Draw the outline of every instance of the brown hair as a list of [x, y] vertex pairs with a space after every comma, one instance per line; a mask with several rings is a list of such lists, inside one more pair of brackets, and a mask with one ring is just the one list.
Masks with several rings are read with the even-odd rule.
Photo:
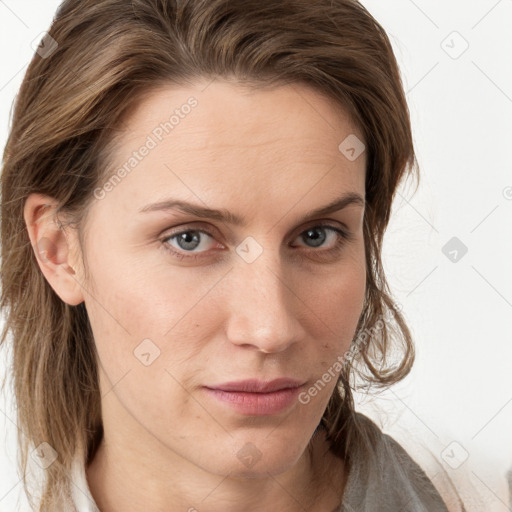
[[[359, 2], [355, 0], [127, 0], [64, 0], [48, 32], [58, 45], [50, 55], [34, 55], [15, 101], [12, 126], [3, 157], [1, 223], [2, 260], [1, 265], [2, 292], [1, 307], [7, 313], [1, 343], [12, 333], [14, 393], [18, 406], [20, 464], [25, 476], [29, 446], [46, 442], [58, 452], [58, 459], [47, 469], [40, 510], [59, 510], [69, 485], [68, 476], [73, 458], [80, 453], [90, 462], [103, 435], [95, 345], [84, 304], [71, 306], [61, 301], [41, 273], [23, 218], [24, 203], [30, 193], [37, 192], [53, 197], [81, 236], [95, 187], [104, 183], [116, 127], [141, 98], [155, 87], [193, 84], [196, 80], [224, 78], [255, 87], [285, 84], [308, 84], [343, 107], [362, 130], [366, 147], [366, 206], [364, 224], [367, 276], [366, 298], [353, 343], [359, 342], [343, 367], [339, 381], [322, 419], [333, 452], [349, 462], [353, 443], [366, 443], [364, 429], [355, 415], [352, 390], [359, 383], [386, 387], [408, 374], [415, 356], [411, 336], [401, 312], [394, 307], [381, 264], [381, 247], [395, 192], [405, 173], [417, 169], [407, 104], [396, 59], [385, 31]], [[360, 333], [373, 328], [372, 335], [361, 342]], [[392, 319], [373, 329], [391, 311]]]

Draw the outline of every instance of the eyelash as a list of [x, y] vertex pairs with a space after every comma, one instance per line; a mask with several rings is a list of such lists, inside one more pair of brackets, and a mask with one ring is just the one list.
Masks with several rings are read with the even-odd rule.
[[[334, 232], [338, 235], [334, 247], [323, 251], [312, 248], [310, 252], [316, 252], [320, 256], [330, 256], [339, 252], [345, 243], [346, 242], [353, 240], [354, 236], [350, 233], [332, 225], [322, 223], [307, 228], [298, 235], [299, 236], [310, 230], [314, 230], [318, 228], [322, 228]], [[204, 252], [200, 253], [188, 253], [179, 252], [171, 247], [167, 241], [176, 237], [182, 234], [192, 232], [205, 234], [213, 238], [215, 237], [209, 231], [202, 229], [183, 229], [179, 231], [166, 236], [160, 240], [161, 241], [165, 250], [170, 252], [174, 256], [181, 260], [185, 259], [196, 260], [204, 257]]]

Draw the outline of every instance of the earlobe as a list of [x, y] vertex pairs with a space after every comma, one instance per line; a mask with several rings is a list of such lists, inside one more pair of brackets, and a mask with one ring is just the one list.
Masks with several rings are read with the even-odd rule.
[[34, 193], [27, 198], [24, 208], [24, 218], [31, 244], [39, 266], [46, 279], [52, 288], [63, 301], [70, 305], [77, 305], [84, 301], [83, 289], [80, 277], [75, 270], [77, 263], [71, 260], [73, 253], [72, 248], [76, 246], [76, 233], [71, 229], [69, 233], [59, 224], [56, 214], [58, 204], [52, 197]]

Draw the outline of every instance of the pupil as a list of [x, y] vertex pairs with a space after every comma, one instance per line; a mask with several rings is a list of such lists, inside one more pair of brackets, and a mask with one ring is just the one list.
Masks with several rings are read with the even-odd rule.
[[[197, 242], [199, 238], [197, 234], [191, 235], [189, 234], [193, 232], [185, 232], [187, 233], [183, 233], [178, 237], [179, 243], [180, 241], [179, 245], [184, 249], [192, 249], [196, 247], [197, 243], [194, 246], [194, 242]], [[185, 242], [185, 246], [182, 245], [181, 242]], [[189, 244], [192, 243], [192, 247], [191, 247], [186, 244]], [[189, 240], [192, 239], [193, 241]]]
[[325, 234], [319, 235], [321, 236], [316, 236], [315, 233], [319, 233], [320, 232], [322, 228], [314, 228], [316, 229], [311, 229], [307, 231], [307, 236], [312, 236], [312, 239], [315, 247], [322, 245], [325, 239]]

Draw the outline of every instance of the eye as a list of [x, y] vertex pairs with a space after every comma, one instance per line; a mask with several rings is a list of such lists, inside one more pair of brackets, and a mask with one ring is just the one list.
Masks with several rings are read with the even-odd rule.
[[[334, 249], [345, 240], [349, 238], [348, 234], [344, 231], [337, 227], [329, 225], [322, 224], [320, 225], [312, 226], [300, 234], [299, 238], [306, 242], [311, 242], [310, 247], [315, 248], [330, 245]], [[329, 239], [331, 240], [331, 244], [326, 244], [325, 241]]]
[[[208, 246], [214, 245], [209, 239], [214, 240], [214, 235], [207, 231], [202, 229], [186, 229], [165, 237], [161, 240], [165, 249], [171, 252], [174, 257], [193, 260], [202, 257], [204, 253], [208, 252]], [[331, 255], [340, 251], [345, 242], [353, 238], [350, 233], [335, 226], [323, 224], [319, 224], [311, 227], [301, 232], [295, 240], [300, 239], [308, 244], [311, 250], [305, 252], [317, 253], [320, 255]], [[326, 246], [330, 246], [327, 249], [319, 250]], [[222, 244], [217, 245], [223, 248]], [[330, 244], [325, 242], [330, 240]]]
[[[195, 252], [201, 253], [206, 251], [208, 243], [206, 241], [206, 237], [214, 238], [212, 234], [204, 230], [185, 230], [164, 238], [162, 241], [164, 243], [164, 247], [180, 259], [186, 258], [190, 258], [194, 259], [200, 256]], [[171, 241], [174, 241], [176, 245], [172, 245]], [[178, 249], [180, 251], [176, 251], [173, 247]], [[203, 250], [195, 251], [199, 248]], [[193, 253], [191, 254], [184, 254], [186, 253]]]

